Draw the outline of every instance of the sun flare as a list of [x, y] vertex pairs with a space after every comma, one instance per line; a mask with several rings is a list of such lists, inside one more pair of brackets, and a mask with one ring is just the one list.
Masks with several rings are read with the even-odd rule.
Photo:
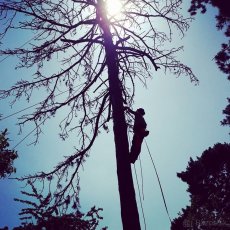
[[106, 0], [106, 4], [107, 12], [109, 16], [114, 16], [118, 15], [121, 11], [122, 7], [121, 1], [119, 0]]

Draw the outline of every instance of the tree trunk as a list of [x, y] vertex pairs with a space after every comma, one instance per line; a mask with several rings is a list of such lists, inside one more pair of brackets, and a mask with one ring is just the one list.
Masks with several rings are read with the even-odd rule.
[[112, 106], [113, 116], [115, 146], [116, 150], [117, 170], [119, 191], [120, 197], [121, 215], [123, 227], [123, 230], [139, 230], [142, 228], [140, 226], [138, 210], [136, 201], [132, 175], [131, 168], [129, 161], [129, 148], [127, 132], [127, 126], [124, 113], [123, 101], [122, 94], [121, 83], [119, 79], [119, 73], [118, 60], [116, 50], [112, 40], [112, 35], [110, 31], [109, 24], [107, 20], [106, 14], [99, 12], [100, 21], [100, 25], [103, 32], [104, 41], [105, 45], [106, 59], [106, 63], [108, 68], [109, 86], [110, 98]]

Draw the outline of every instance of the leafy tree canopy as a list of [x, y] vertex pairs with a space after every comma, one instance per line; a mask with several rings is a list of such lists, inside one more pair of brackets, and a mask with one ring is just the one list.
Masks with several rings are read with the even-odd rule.
[[204, 151], [201, 156], [194, 160], [190, 158], [186, 171], [176, 174], [180, 179], [188, 184], [188, 188], [187, 190], [190, 194], [191, 205], [182, 210], [179, 217], [174, 220], [171, 227], [172, 230], [177, 229], [186, 229], [190, 228], [199, 229], [229, 229], [230, 223], [230, 144], [221, 144], [219, 143]]
[[[50, 216], [48, 219], [39, 221], [36, 225], [31, 223], [22, 225], [23, 226], [16, 227], [12, 230], [44, 230], [64, 230], [62, 229], [69, 230], [77, 230], [75, 229], [82, 230], [96, 230], [100, 219], [102, 219], [102, 217], [97, 213], [102, 209], [97, 209], [94, 207], [86, 214], [84, 214], [79, 211], [75, 213], [67, 214], [66, 214], [62, 216]], [[106, 230], [107, 228], [105, 227], [100, 230]]]
[[[229, 1], [223, 0], [192, 0], [191, 5], [189, 9], [189, 12], [193, 15], [197, 14], [197, 11], [201, 9], [201, 13], [205, 13], [207, 9], [207, 5], [211, 5], [218, 8], [218, 14], [216, 17], [216, 22], [217, 22], [216, 26], [218, 30], [223, 30], [225, 31], [225, 35], [228, 39], [230, 36], [230, 18]], [[221, 49], [217, 54], [215, 57], [216, 64], [217, 64], [220, 70], [228, 76], [228, 80], [230, 80], [230, 41], [227, 42], [229, 43], [223, 43]], [[226, 125], [230, 126], [230, 98], [228, 98], [227, 97], [228, 103], [227, 107], [223, 110], [223, 114], [226, 116], [221, 123], [222, 125]]]
[[12, 150], [8, 149], [9, 145], [9, 139], [5, 136], [7, 136], [7, 129], [3, 130], [5, 131], [0, 132], [0, 178], [4, 178], [7, 176], [11, 175], [11, 174], [16, 172], [16, 168], [12, 166], [14, 161], [18, 156], [16, 150]]
[[223, 120], [222, 122], [221, 120], [221, 124], [224, 125], [230, 125], [230, 98], [227, 98], [228, 102], [228, 104], [224, 110], [223, 111], [223, 112], [226, 116]]
[[191, 7], [190, 5], [189, 12], [193, 15], [195, 15], [199, 9], [200, 11], [201, 9], [201, 13], [206, 13], [207, 9], [207, 5], [212, 5], [213, 7], [217, 7], [219, 11], [218, 15], [216, 16], [217, 24], [217, 28], [222, 29], [225, 27], [226, 27], [226, 36], [229, 36], [230, 31], [229, 30], [230, 11], [228, 7], [228, 3], [227, 1], [219, 0], [192, 0], [191, 3]]
[[[73, 230], [77, 229], [82, 230], [94, 230], [98, 227], [100, 219], [104, 219], [100, 215], [101, 208], [92, 207], [90, 211], [85, 214], [79, 211], [79, 207], [76, 202], [72, 204], [71, 203], [70, 197], [63, 199], [61, 203], [55, 204], [54, 199], [49, 191], [44, 197], [43, 191], [38, 190], [33, 184], [32, 182], [28, 181], [28, 184], [31, 189], [31, 192], [21, 191], [22, 194], [28, 198], [26, 199], [21, 199], [15, 198], [15, 201], [19, 202], [26, 205], [19, 214], [22, 221], [22, 225], [13, 229], [16, 230], [39, 230], [43, 229], [50, 230]], [[67, 212], [69, 204], [72, 206], [71, 213]], [[36, 224], [31, 223], [35, 220]], [[104, 230], [107, 228], [102, 228]]]

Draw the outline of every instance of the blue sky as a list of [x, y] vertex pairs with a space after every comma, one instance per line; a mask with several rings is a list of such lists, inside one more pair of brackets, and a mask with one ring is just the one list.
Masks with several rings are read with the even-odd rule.
[[[146, 138], [148, 144], [159, 174], [169, 210], [170, 215], [172, 219], [176, 217], [178, 212], [189, 203], [189, 199], [185, 184], [177, 178], [176, 173], [186, 169], [187, 163], [190, 157], [200, 156], [203, 151], [218, 142], [222, 143], [229, 142], [229, 128], [220, 126], [220, 122], [223, 118], [222, 111], [226, 106], [230, 88], [226, 76], [220, 72], [212, 59], [220, 48], [220, 45], [225, 39], [221, 32], [216, 31], [214, 18], [215, 10], [211, 9], [206, 15], [198, 15], [183, 39], [178, 38], [173, 41], [174, 46], [184, 45], [184, 51], [177, 54], [180, 60], [191, 68], [201, 83], [197, 86], [193, 85], [188, 78], [183, 76], [178, 78], [161, 70], [153, 73], [153, 79], [148, 81], [147, 89], [141, 86], [137, 89], [134, 108], [143, 107], [147, 113], [145, 117], [151, 134]], [[112, 130], [108, 134], [104, 132], [99, 136], [81, 173], [81, 184], [80, 200], [83, 211], [87, 211], [94, 205], [104, 208], [102, 215], [105, 219], [101, 222], [101, 226], [107, 226], [112, 230], [122, 229], [120, 217], [119, 198], [117, 185], [115, 156]], [[17, 170], [17, 175], [23, 175], [41, 170], [49, 170], [66, 155], [74, 151], [73, 146], [76, 145], [74, 136], [63, 142], [58, 137], [57, 117], [47, 124], [36, 146], [28, 145], [33, 137], [29, 138], [16, 148], [20, 157], [15, 163]], [[144, 196], [143, 205], [147, 227], [147, 229], [168, 230], [170, 225], [164, 206], [156, 176], [145, 145], [143, 145], [141, 156], [143, 171], [143, 186]], [[1, 180], [0, 185], [0, 227], [7, 226], [13, 227], [20, 224], [17, 214], [21, 207], [12, 199], [18, 196], [22, 185], [12, 180]], [[9, 58], [0, 64], [1, 72], [1, 89], [9, 86], [23, 75], [23, 70], [14, 72], [15, 59]], [[1, 130], [7, 127], [10, 133], [11, 147], [16, 144], [33, 128], [29, 126], [24, 128], [22, 135], [18, 135], [18, 130], [16, 116], [0, 122]], [[20, 102], [11, 109], [6, 102], [0, 102], [1, 109], [0, 113], [6, 115], [28, 106], [24, 102]], [[136, 162], [136, 167], [140, 185], [141, 181], [139, 162]], [[143, 220], [140, 207], [139, 209], [140, 217], [143, 227]], [[138, 190], [136, 186], [136, 196], [139, 204]], [[133, 170], [134, 183], [136, 184], [135, 175]], [[36, 97], [31, 103], [36, 102]]]

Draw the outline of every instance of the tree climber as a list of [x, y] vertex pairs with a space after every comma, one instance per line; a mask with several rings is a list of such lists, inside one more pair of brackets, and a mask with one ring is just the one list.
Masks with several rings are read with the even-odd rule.
[[134, 133], [132, 143], [130, 154], [130, 161], [131, 163], [135, 163], [141, 151], [141, 147], [144, 137], [148, 136], [150, 131], [146, 130], [147, 125], [143, 116], [145, 115], [145, 112], [143, 108], [140, 108], [135, 111], [135, 112], [129, 108], [127, 107], [124, 108], [128, 110], [128, 112], [129, 112], [136, 116], [135, 117], [133, 129]]

